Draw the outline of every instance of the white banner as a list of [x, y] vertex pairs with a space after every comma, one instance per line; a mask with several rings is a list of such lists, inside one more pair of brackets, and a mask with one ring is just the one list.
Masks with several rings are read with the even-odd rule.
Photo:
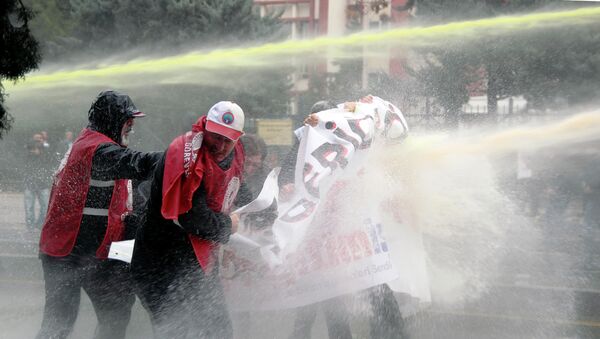
[[[300, 140], [292, 195], [280, 200], [278, 183], [279, 167], [270, 173], [257, 199], [234, 212], [240, 214], [240, 227], [223, 249], [220, 272], [231, 311], [284, 309], [302, 306], [389, 282], [392, 290], [405, 293], [426, 302], [430, 299], [422, 240], [419, 232], [391, 218], [384, 218], [378, 198], [364, 196], [360, 178], [364, 173], [368, 152], [376, 137], [394, 133], [394, 138], [403, 136], [407, 133], [406, 124], [399, 110], [387, 102], [375, 97], [374, 104], [360, 104], [354, 112], [348, 112], [341, 108], [318, 112], [319, 122], [315, 127], [304, 126], [296, 132]], [[399, 128], [391, 132], [384, 121], [394, 121]]]
[[[296, 131], [300, 141], [295, 172], [293, 196], [284, 201], [278, 197], [277, 170], [270, 173], [258, 198], [252, 203], [236, 211], [242, 215], [240, 228], [237, 235], [224, 249], [221, 273], [231, 310], [265, 310], [298, 307], [389, 282], [394, 290], [428, 301], [429, 297], [422, 243], [419, 233], [398, 223], [390, 226], [399, 237], [395, 237], [397, 244], [392, 245], [384, 238], [380, 207], [375, 197], [360, 197], [360, 176], [370, 148], [376, 136], [384, 133], [386, 114], [395, 114], [400, 126], [407, 126], [398, 109], [378, 98], [377, 104], [363, 104], [354, 112], [348, 112], [341, 108], [318, 112], [319, 122], [315, 127], [306, 126]], [[256, 222], [258, 211], [277, 206], [277, 218], [271, 228]], [[256, 245], [242, 252], [239, 248], [250, 242]], [[393, 254], [389, 249], [396, 245], [402, 246], [406, 251], [401, 249]]]

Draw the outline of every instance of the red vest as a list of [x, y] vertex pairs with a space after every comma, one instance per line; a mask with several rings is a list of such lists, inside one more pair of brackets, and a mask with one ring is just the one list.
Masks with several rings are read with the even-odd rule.
[[[215, 162], [206, 148], [202, 146], [203, 135], [207, 117], [203, 116], [192, 126], [192, 130], [174, 139], [167, 150], [163, 177], [161, 213], [163, 218], [176, 221], [179, 215], [185, 213], [191, 209], [194, 192], [203, 184], [206, 190], [207, 204], [210, 209], [215, 212], [229, 213], [242, 179], [244, 159], [244, 151], [241, 142], [237, 142], [234, 148], [234, 158], [228, 170], [222, 170]], [[210, 272], [215, 258], [215, 252], [219, 244], [189, 234], [190, 240], [196, 257], [200, 265], [205, 272]]]
[[[93, 156], [98, 146], [104, 143], [116, 143], [103, 134], [88, 129], [84, 129], [73, 144], [65, 165], [58, 172], [55, 177], [50, 197], [47, 216], [41, 232], [40, 245], [40, 251], [50, 256], [61, 257], [69, 255], [74, 247], [80, 227], [90, 182]], [[127, 179], [117, 179], [115, 183], [109, 208], [107, 229], [103, 240], [96, 253], [96, 257], [102, 259], [107, 258], [109, 246], [114, 241], [122, 240], [124, 229], [122, 216], [127, 210]]]
[[[244, 152], [241, 142], [237, 142], [234, 149], [234, 158], [228, 170], [222, 170], [212, 158], [209, 153], [205, 148], [201, 148], [199, 156], [204, 166], [204, 173], [202, 183], [206, 191], [207, 206], [213, 211], [229, 214], [241, 183], [244, 163]], [[197, 259], [203, 270], [210, 273], [218, 248], [218, 243], [206, 240], [190, 234], [189, 237]]]

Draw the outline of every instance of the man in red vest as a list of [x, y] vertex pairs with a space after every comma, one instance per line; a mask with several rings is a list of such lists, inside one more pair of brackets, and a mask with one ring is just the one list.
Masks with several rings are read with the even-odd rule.
[[79, 135], [63, 159], [54, 179], [46, 219], [42, 229], [40, 241], [40, 256], [44, 273], [46, 298], [42, 326], [37, 338], [66, 338], [72, 330], [79, 309], [81, 288], [87, 293], [95, 309], [98, 321], [94, 338], [124, 338], [135, 296], [128, 280], [127, 265], [118, 261], [106, 260], [110, 242], [122, 240], [125, 233], [124, 219], [130, 209], [128, 205], [128, 179], [148, 179], [162, 153], [142, 153], [127, 148], [129, 138], [135, 119], [145, 115], [136, 108], [129, 96], [113, 91], [105, 91], [100, 93], [92, 104], [88, 114], [89, 124]]
[[137, 232], [131, 267], [140, 300], [149, 313], [156, 338], [232, 338], [232, 327], [219, 278], [217, 259], [219, 244], [228, 242], [230, 235], [237, 231], [239, 216], [230, 214], [235, 201], [238, 206], [249, 202], [251, 195], [242, 180], [244, 161], [244, 147], [238, 140], [243, 134], [244, 113], [237, 104], [227, 101], [221, 101], [213, 106], [208, 113], [192, 125], [192, 130], [174, 139], [157, 166], [152, 182], [146, 219]]

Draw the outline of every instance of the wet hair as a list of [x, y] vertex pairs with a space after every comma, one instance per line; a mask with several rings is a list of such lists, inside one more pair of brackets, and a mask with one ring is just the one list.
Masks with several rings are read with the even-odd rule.
[[317, 113], [326, 110], [336, 108], [337, 106], [336, 104], [329, 100], [322, 100], [314, 103], [311, 108], [310, 113]]
[[267, 148], [266, 144], [263, 139], [256, 135], [252, 134], [244, 134], [240, 139], [244, 148], [245, 153], [249, 156], [261, 155], [261, 161], [265, 159], [267, 155]]

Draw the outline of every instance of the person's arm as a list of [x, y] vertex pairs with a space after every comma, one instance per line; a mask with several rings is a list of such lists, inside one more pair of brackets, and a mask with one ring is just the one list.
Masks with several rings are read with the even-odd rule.
[[252, 193], [248, 186], [245, 182], [242, 182], [238, 191], [234, 205], [239, 207], [244, 206], [251, 202], [254, 198]]
[[297, 138], [295, 143], [285, 157], [282, 162], [281, 169], [278, 177], [278, 181], [279, 187], [289, 184], [294, 182], [295, 170], [300, 142]]
[[162, 156], [163, 152], [140, 152], [115, 144], [107, 143], [99, 146], [95, 151], [92, 163], [93, 178], [100, 180], [129, 179], [133, 179], [144, 180], [150, 177], [156, 165]]
[[208, 206], [206, 200], [207, 198], [205, 189], [202, 185], [195, 192], [192, 199], [192, 208], [186, 213], [179, 215], [177, 222], [186, 232], [207, 240], [223, 243], [227, 243], [232, 232], [232, 220], [228, 215], [212, 211]]
[[149, 180], [146, 181], [132, 180], [133, 196], [133, 208], [132, 212], [127, 214], [124, 218], [125, 231], [123, 240], [134, 239], [137, 231], [142, 221], [142, 218], [146, 208], [146, 203], [149, 197], [151, 184]]

